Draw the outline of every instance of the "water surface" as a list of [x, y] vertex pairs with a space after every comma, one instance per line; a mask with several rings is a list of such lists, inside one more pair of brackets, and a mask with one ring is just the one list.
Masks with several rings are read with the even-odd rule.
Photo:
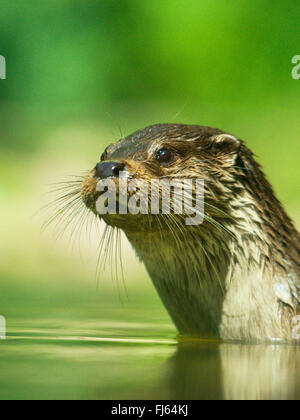
[[68, 319], [63, 319], [59, 309], [53, 318], [45, 319], [37, 317], [13, 318], [8, 321], [7, 340], [0, 340], [0, 399], [216, 399], [300, 399], [300, 377], [299, 365], [300, 347], [284, 345], [246, 345], [199, 341], [177, 342], [175, 329], [163, 312], [161, 317], [156, 315], [151, 322], [151, 311], [147, 312], [139, 322], [133, 320], [137, 313], [132, 309], [128, 312], [128, 319], [118, 320], [97, 319], [85, 315], [84, 320], [69, 314]]

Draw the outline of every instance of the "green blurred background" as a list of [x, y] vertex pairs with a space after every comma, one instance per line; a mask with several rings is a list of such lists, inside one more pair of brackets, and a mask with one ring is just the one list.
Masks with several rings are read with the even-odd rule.
[[[275, 2], [268, 0], [239, 1], [193, 0], [184, 1], [170, 0], [121, 0], [117, 1], [53, 0], [47, 2], [2, 0], [0, 7], [0, 52], [7, 60], [7, 80], [0, 80], [0, 210], [1, 214], [0, 271], [1, 286], [0, 301], [0, 314], [6, 315], [9, 338], [55, 336], [130, 337], [173, 340], [176, 333], [145, 272], [124, 240], [126, 292], [122, 283], [111, 282], [110, 272], [101, 272], [97, 280], [94, 275], [97, 259], [97, 237], [83, 234], [74, 246], [67, 234], [57, 240], [51, 227], [41, 235], [40, 226], [47, 216], [42, 212], [34, 218], [33, 214], [52, 198], [47, 194], [50, 184], [81, 173], [98, 161], [104, 147], [124, 135], [150, 124], [161, 122], [172, 122], [209, 125], [226, 130], [244, 139], [256, 153], [280, 198], [299, 227], [300, 223], [299, 169], [300, 81], [291, 79], [292, 57], [300, 53], [300, 5], [298, 0]], [[32, 359], [15, 355], [15, 342], [11, 341], [12, 348], [5, 353], [0, 382], [0, 397], [59, 396], [63, 385], [75, 382], [77, 389], [67, 397], [80, 397], [83, 385], [74, 372], [72, 362], [68, 376], [57, 380], [46, 358], [31, 366]], [[115, 394], [114, 376], [97, 394], [106, 397], [132, 397], [149, 393], [134, 394], [137, 388], [131, 387], [133, 393], [125, 392], [127, 376], [120, 369], [115, 377], [119, 387]], [[37, 381], [28, 380], [27, 368], [39, 376], [42, 369], [45, 375]], [[137, 373], [144, 385], [146, 364], [153, 371], [149, 360]], [[95, 396], [93, 383], [84, 396]], [[48, 356], [53, 350], [42, 348]], [[167, 358], [169, 350], [160, 357]]]

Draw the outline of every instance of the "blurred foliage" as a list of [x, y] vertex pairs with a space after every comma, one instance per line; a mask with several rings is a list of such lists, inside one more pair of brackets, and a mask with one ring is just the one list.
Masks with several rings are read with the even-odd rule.
[[232, 100], [232, 96], [247, 97], [247, 101], [256, 99], [263, 89], [265, 95], [272, 96], [286, 89], [291, 91], [295, 88], [289, 78], [291, 57], [296, 54], [299, 47], [299, 2], [292, 0], [276, 3], [269, 0], [230, 2], [190, 0], [186, 2], [170, 0], [162, 2], [155, 0], [117, 0], [90, 2], [79, 0], [53, 0], [49, 3], [27, 0], [21, 8], [17, 0], [2, 1], [0, 23], [1, 53], [6, 56], [9, 64], [9, 81], [3, 88], [3, 100], [13, 100], [27, 103], [70, 105], [75, 103], [90, 105], [95, 102], [143, 99], [177, 99], [188, 98], [197, 101], [210, 100], [214, 102]]
[[[92, 2], [81, 0], [54, 0], [37, 3], [33, 0], [28, 0], [21, 5], [17, 0], [2, 0], [0, 8], [0, 53], [7, 58], [8, 79], [0, 85], [0, 97], [1, 123], [10, 139], [2, 135], [0, 141], [2, 145], [19, 146], [25, 143], [27, 149], [34, 145], [39, 135], [39, 121], [42, 126], [76, 118], [96, 118], [105, 120], [104, 113], [115, 109], [116, 104], [141, 104], [151, 101], [164, 106], [168, 103], [176, 103], [179, 109], [186, 103], [200, 115], [203, 107], [234, 108], [233, 103], [244, 104], [248, 107], [255, 105], [263, 107], [266, 103], [299, 102], [300, 84], [291, 79], [291, 59], [299, 50], [299, 21], [300, 3], [296, 0], [274, 3], [269, 0], [239, 1], [222, 2], [215, 0], [191, 0], [187, 2], [168, 0], [161, 2], [157, 0], [111, 0]], [[37, 133], [29, 135], [33, 125], [37, 127]]]

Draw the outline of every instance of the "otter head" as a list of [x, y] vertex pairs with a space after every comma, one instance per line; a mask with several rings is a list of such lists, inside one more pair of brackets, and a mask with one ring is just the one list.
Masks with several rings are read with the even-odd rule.
[[[118, 227], [129, 233], [137, 232], [179, 231], [189, 215], [183, 213], [163, 216], [161, 196], [164, 188], [163, 183], [159, 185], [157, 196], [160, 203], [158, 214], [152, 214], [151, 201], [156, 197], [150, 184], [154, 181], [165, 181], [174, 187], [177, 183], [182, 185], [187, 180], [203, 180], [205, 205], [204, 214], [205, 223], [216, 226], [218, 218], [230, 220], [228, 205], [228, 196], [234, 173], [241, 170], [236, 167], [241, 142], [234, 137], [219, 130], [205, 127], [169, 124], [161, 124], [148, 127], [133, 134], [106, 148], [99, 162], [82, 183], [82, 198], [87, 207], [97, 215], [97, 201], [105, 190], [97, 187], [106, 181], [115, 184], [117, 198], [120, 191], [120, 178], [132, 184], [136, 181], [136, 188], [128, 188], [127, 193], [129, 199], [140, 189], [140, 182], [149, 187], [140, 194], [140, 199], [147, 203], [147, 211], [141, 211], [137, 214], [121, 214], [116, 207], [112, 211], [100, 216], [108, 225]], [[178, 197], [173, 193], [170, 197], [170, 210], [174, 212]], [[191, 204], [195, 198], [194, 193], [195, 185], [193, 185]]]

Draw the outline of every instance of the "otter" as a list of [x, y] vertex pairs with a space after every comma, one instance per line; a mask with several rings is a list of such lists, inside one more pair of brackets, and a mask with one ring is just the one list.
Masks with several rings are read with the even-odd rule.
[[[253, 153], [242, 140], [221, 130], [203, 126], [175, 124], [157, 124], [138, 131], [107, 147], [98, 163], [84, 179], [81, 186], [81, 197], [85, 205], [108, 225], [122, 230], [144, 264], [159, 295], [180, 335], [210, 339], [254, 341], [278, 340], [291, 341], [293, 337], [293, 321], [300, 312], [300, 236], [291, 220], [276, 197]], [[204, 219], [202, 225], [186, 226], [179, 215], [111, 214], [97, 215], [96, 201], [101, 194], [97, 189], [98, 180], [110, 179], [117, 185], [120, 172], [125, 172], [130, 179], [141, 179], [149, 183], [152, 179], [187, 179], [198, 178], [204, 180]]]

